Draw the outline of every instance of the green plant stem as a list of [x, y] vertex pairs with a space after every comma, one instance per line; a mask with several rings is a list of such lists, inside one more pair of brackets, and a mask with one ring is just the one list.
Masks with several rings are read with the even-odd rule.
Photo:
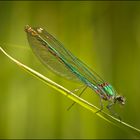
[[[0, 47], [1, 52], [3, 52], [3, 54], [4, 54], [11, 60], [23, 69], [31, 74], [42, 81], [49, 86], [53, 88], [61, 93], [72, 100], [85, 108], [94, 113], [98, 111], [99, 110], [100, 110], [99, 108], [90, 103], [76, 95], [67, 89], [51, 80], [38, 72], [32, 69], [18, 61], [12, 57], [7, 53]], [[136, 133], [134, 134], [140, 137], [140, 129], [137, 128], [132, 126], [129, 124], [119, 120], [120, 119], [118, 119], [114, 117], [109, 114], [106, 113], [102, 111], [98, 113], [95, 114], [97, 115], [108, 122], [115, 125], [121, 127], [119, 128], [124, 128], [125, 130], [128, 129], [126, 130], [131, 130], [131, 132]]]

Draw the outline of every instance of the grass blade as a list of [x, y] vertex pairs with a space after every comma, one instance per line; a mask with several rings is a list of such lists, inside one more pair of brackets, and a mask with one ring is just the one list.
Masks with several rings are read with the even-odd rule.
[[[73, 93], [67, 89], [51, 80], [38, 72], [34, 70], [23, 64], [17, 60], [12, 57], [1, 48], [3, 47], [0, 47], [0, 51], [4, 54], [11, 60], [23, 69], [34, 76], [35, 77], [44, 82], [44, 83], [58, 91], [60, 93], [64, 95], [72, 100], [85, 108], [94, 113], [98, 111], [99, 109], [99, 108], [90, 103], [78, 96]], [[96, 115], [97, 115], [108, 122], [117, 126], [119, 126], [119, 127], [124, 129], [125, 130], [130, 131], [137, 136], [140, 137], [140, 129], [136, 128], [129, 124], [119, 120], [119, 119], [116, 118], [102, 111], [103, 112], [96, 113]]]

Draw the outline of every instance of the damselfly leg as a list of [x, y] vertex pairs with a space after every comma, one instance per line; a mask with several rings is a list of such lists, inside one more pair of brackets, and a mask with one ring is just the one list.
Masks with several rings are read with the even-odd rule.
[[[79, 97], [82, 95], [85, 90], [86, 90], [87, 86], [86, 85], [79, 95]], [[72, 107], [76, 102], [73, 102], [67, 109], [67, 111], [71, 109]], [[80, 89], [76, 89], [73, 91], [78, 91]]]
[[101, 95], [99, 95], [100, 99], [100, 110], [99, 110], [96, 112], [94, 113], [98, 113], [102, 111], [103, 109], [103, 104]]
[[117, 117], [120, 121], [122, 120], [120, 116], [112, 109], [112, 106], [115, 104], [111, 102], [112, 103], [110, 103], [106, 106], [107, 108], [113, 116]]

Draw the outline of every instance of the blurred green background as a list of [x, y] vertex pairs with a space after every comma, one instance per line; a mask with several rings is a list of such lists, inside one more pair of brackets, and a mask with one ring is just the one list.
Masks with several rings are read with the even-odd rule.
[[[104, 79], [112, 84], [118, 92], [126, 97], [126, 105], [123, 107], [117, 106], [116, 110], [120, 115], [124, 121], [129, 123], [138, 128], [140, 128], [140, 107], [140, 93], [139, 89], [140, 85], [140, 2], [126, 1], [107, 1], [58, 1], [25, 1], [17, 2], [0, 1], [0, 45], [4, 48], [14, 57], [29, 66], [42, 73], [56, 82], [71, 90], [75, 89], [77, 86], [72, 82], [64, 79], [53, 74], [44, 67], [37, 59], [32, 52], [28, 44], [24, 27], [27, 23], [31, 26], [38, 26], [45, 29], [63, 43], [65, 47], [71, 51], [75, 55], [82, 60], [100, 75]], [[103, 120], [96, 115], [76, 104], [70, 111], [66, 111], [72, 101], [62, 95], [53, 89], [47, 86], [18, 67], [1, 53], [0, 54], [0, 129], [0, 138], [137, 138], [134, 134], [112, 125]], [[88, 99], [94, 104], [99, 106], [99, 99], [94, 92], [88, 90], [81, 97]]]

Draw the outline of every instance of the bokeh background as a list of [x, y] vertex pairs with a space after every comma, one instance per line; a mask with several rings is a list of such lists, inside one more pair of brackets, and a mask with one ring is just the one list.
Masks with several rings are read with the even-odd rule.
[[[62, 42], [66, 48], [92, 68], [95, 71], [104, 79], [112, 84], [118, 92], [126, 97], [126, 104], [123, 108], [117, 105], [116, 109], [124, 121], [129, 123], [138, 128], [140, 128], [140, 89], [139, 91], [140, 83], [140, 2], [126, 1], [58, 1], [19, 1], [0, 1], [0, 45], [4, 48], [15, 58], [45, 75], [56, 82], [71, 90], [72, 90], [78, 87], [73, 81], [69, 81], [57, 76], [46, 69], [37, 59], [32, 52], [28, 44], [24, 27], [27, 23], [31, 26], [38, 26], [44, 28]], [[112, 125], [85, 109], [78, 105], [75, 105], [70, 111], [66, 111], [72, 101], [27, 73], [9, 61], [10, 60], [1, 53], [0, 54], [0, 138], [137, 138], [134, 134]], [[88, 90], [81, 96], [84, 98], [99, 106], [99, 100], [93, 91]]]

